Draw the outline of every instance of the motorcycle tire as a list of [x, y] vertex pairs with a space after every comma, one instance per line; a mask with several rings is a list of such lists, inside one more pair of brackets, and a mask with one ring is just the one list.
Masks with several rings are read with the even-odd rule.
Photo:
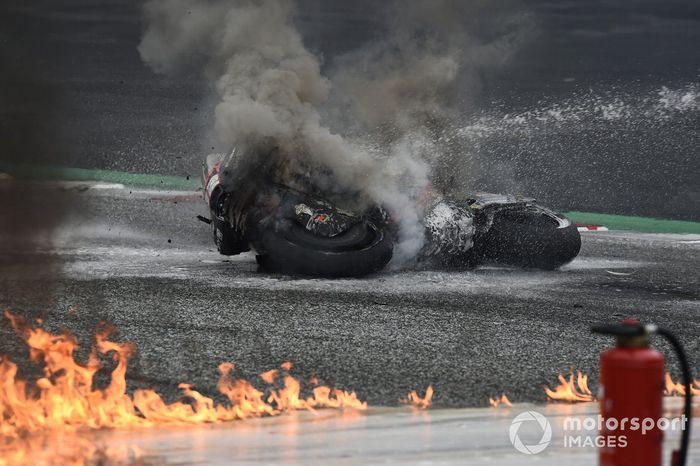
[[258, 263], [264, 271], [269, 272], [332, 278], [347, 277], [360, 277], [381, 270], [391, 259], [393, 251], [393, 240], [392, 235], [372, 222], [358, 223], [342, 234], [332, 237], [317, 235], [295, 222], [289, 220], [262, 232], [255, 249], [261, 253], [257, 257]]
[[493, 223], [482, 241], [479, 262], [503, 264], [521, 267], [554, 270], [571, 261], [578, 255], [581, 247], [581, 238], [576, 225], [560, 215], [535, 205], [522, 210], [498, 212], [494, 217]]

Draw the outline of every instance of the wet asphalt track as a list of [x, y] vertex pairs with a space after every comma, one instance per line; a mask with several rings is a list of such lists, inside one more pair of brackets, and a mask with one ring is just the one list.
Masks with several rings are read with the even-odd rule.
[[[33, 315], [43, 314], [49, 329], [71, 328], [86, 347], [99, 320], [115, 323], [119, 339], [133, 341], [139, 349], [128, 372], [130, 387], [150, 386], [175, 397], [178, 382], [188, 382], [206, 393], [215, 393], [216, 367], [222, 360], [235, 362], [242, 376], [251, 377], [286, 360], [294, 361], [296, 374], [305, 377], [318, 374], [323, 382], [355, 391], [372, 405], [395, 405], [406, 392], [433, 383], [437, 406], [484, 406], [488, 396], [505, 392], [515, 401], [545, 401], [541, 385], [554, 383], [558, 372], [578, 368], [595, 374], [597, 356], [607, 339], [588, 334], [588, 325], [632, 315], [662, 324], [679, 333], [689, 350], [696, 370], [700, 371], [700, 266], [700, 236], [648, 235], [617, 232], [584, 234], [582, 256], [561, 271], [547, 272], [484, 268], [473, 271], [417, 271], [387, 272], [360, 280], [299, 279], [258, 274], [253, 256], [224, 258], [213, 251], [207, 226], [194, 220], [204, 207], [196, 195], [81, 188], [74, 191], [83, 208], [74, 211], [55, 235], [53, 244], [31, 259], [4, 249], [0, 258], [0, 305]], [[26, 352], [4, 322], [0, 326], [0, 353], [10, 353], [26, 367]]]

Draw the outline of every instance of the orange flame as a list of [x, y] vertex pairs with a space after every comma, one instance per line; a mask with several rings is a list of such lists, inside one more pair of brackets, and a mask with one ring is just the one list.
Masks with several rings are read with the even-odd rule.
[[582, 402], [590, 402], [595, 400], [588, 386], [588, 377], [580, 371], [577, 371], [577, 378], [575, 384], [573, 372], [567, 380], [563, 375], [559, 374], [558, 377], [560, 384], [552, 391], [547, 385], [543, 388], [549, 399], [557, 401]]
[[283, 362], [280, 366], [283, 370], [288, 371], [293, 367], [292, 363], [289, 361]]
[[277, 377], [279, 371], [276, 369], [272, 369], [270, 370], [265, 372], [261, 374], [260, 373], [260, 378], [264, 381], [269, 384], [273, 384], [275, 380]]
[[419, 396], [416, 390], [412, 391], [408, 394], [406, 399], [401, 401], [407, 404], [409, 404], [418, 409], [425, 409], [429, 408], [432, 404], [432, 398], [434, 391], [431, 384], [427, 388], [423, 397]]
[[[104, 327], [97, 332], [95, 345], [85, 365], [78, 363], [73, 357], [78, 344], [73, 336], [66, 334], [53, 335], [41, 329], [34, 329], [6, 310], [5, 315], [29, 347], [31, 360], [44, 363], [44, 375], [33, 384], [17, 378], [17, 365], [5, 357], [0, 359], [0, 434], [5, 437], [17, 438], [24, 434], [49, 429], [87, 427], [92, 428], [146, 426], [169, 424], [214, 423], [246, 418], [277, 415], [286, 410], [324, 408], [345, 408], [366, 409], [367, 404], [357, 398], [356, 394], [323, 386], [315, 386], [310, 397], [301, 397], [301, 382], [287, 373], [280, 388], [270, 388], [267, 398], [247, 380], [233, 378], [235, 367], [230, 362], [219, 365], [220, 377], [216, 388], [230, 400], [228, 405], [217, 404], [187, 384], [180, 384], [185, 400], [167, 404], [155, 390], [138, 389], [131, 396], [126, 393], [126, 374], [128, 358], [134, 353], [134, 347], [128, 343], [118, 343], [107, 340], [112, 328]], [[100, 369], [99, 354], [111, 354], [116, 364], [109, 385], [103, 389], [92, 388], [94, 374]], [[278, 370], [273, 370], [260, 375], [264, 381], [271, 385], [278, 379]], [[287, 372], [293, 367], [288, 361], [280, 366]]]
[[[668, 396], [685, 396], [685, 387], [683, 383], [677, 382], [679, 383], [674, 382], [669, 372], [665, 373], [665, 394]], [[694, 379], [690, 387], [692, 395], [700, 395], [700, 381]]]
[[508, 407], [512, 407], [512, 404], [508, 398], [504, 393], [500, 398], [490, 398], [489, 396], [489, 402], [490, 406], [496, 408], [500, 405], [506, 406]]

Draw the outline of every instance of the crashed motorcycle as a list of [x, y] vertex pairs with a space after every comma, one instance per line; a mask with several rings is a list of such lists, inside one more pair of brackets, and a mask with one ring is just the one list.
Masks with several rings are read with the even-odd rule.
[[204, 170], [204, 196], [210, 211], [210, 219], [199, 218], [211, 224], [215, 246], [222, 255], [234, 255], [251, 250], [255, 250], [257, 262], [264, 271], [280, 273], [328, 277], [361, 276], [381, 270], [392, 258], [395, 232], [387, 214], [381, 207], [348, 201], [354, 196], [321, 195], [319, 189], [310, 182], [310, 178], [300, 175], [280, 175], [280, 168], [272, 163], [258, 163], [253, 167], [241, 165], [241, 161], [252, 160], [274, 161], [276, 157], [272, 154], [265, 157], [250, 157], [243, 153], [246, 149], [236, 148], [225, 157], [215, 154], [208, 155]]
[[[383, 269], [392, 258], [394, 243], [399, 234], [399, 222], [381, 206], [347, 201], [354, 196], [334, 197], [312, 185], [307, 176], [280, 176], [276, 167], [266, 166], [245, 167], [239, 161], [251, 159], [240, 152], [244, 150], [236, 147], [229, 155], [212, 154], [208, 156], [203, 171], [205, 200], [211, 216], [198, 218], [211, 225], [214, 242], [219, 252], [228, 256], [254, 250], [258, 264], [264, 271], [289, 274], [328, 277], [354, 277], [366, 275]], [[417, 259], [418, 263], [467, 268], [483, 264], [491, 264], [546, 269], [555, 269], [571, 261], [578, 254], [581, 244], [580, 235], [575, 225], [563, 215], [536, 204], [533, 199], [491, 194], [479, 194], [459, 200], [436, 197], [424, 208], [425, 244]], [[263, 160], [274, 160], [272, 155]]]

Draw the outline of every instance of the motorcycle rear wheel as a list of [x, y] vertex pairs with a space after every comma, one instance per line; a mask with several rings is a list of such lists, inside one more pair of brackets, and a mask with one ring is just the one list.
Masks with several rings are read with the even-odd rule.
[[556, 269], [573, 260], [580, 252], [581, 238], [576, 225], [560, 215], [536, 205], [532, 205], [525, 209], [499, 212], [494, 216], [493, 223], [486, 234], [480, 241], [479, 262], [503, 264], [521, 267], [551, 270]]

